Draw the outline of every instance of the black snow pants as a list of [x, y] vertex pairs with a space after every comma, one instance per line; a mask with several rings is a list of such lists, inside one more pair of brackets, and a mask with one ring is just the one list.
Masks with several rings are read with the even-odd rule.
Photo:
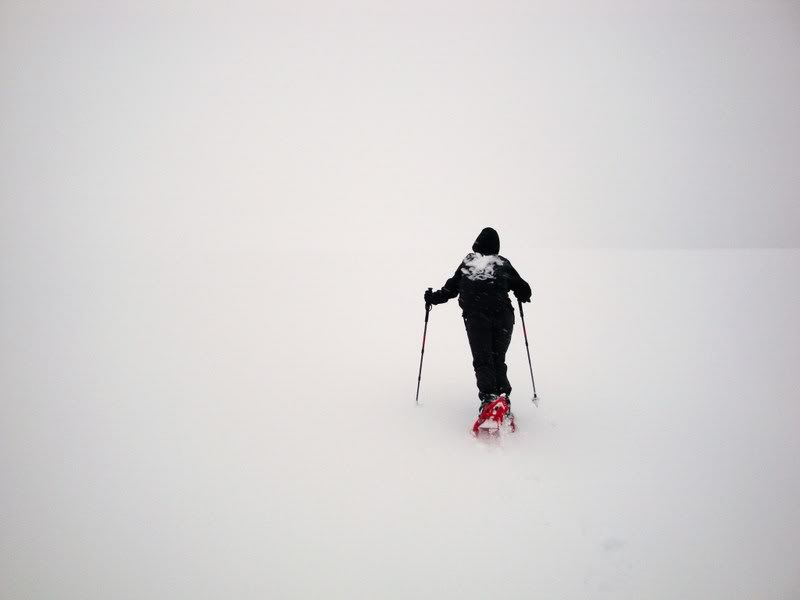
[[505, 356], [511, 340], [514, 323], [514, 312], [510, 307], [496, 314], [472, 313], [464, 315], [464, 320], [473, 358], [473, 362], [480, 399], [485, 400], [489, 394], [510, 394], [512, 388], [507, 377], [507, 367], [505, 363]]

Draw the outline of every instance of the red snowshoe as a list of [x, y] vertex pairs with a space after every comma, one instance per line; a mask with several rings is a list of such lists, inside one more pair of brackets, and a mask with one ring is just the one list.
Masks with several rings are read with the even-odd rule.
[[472, 430], [474, 435], [478, 436], [482, 433], [490, 435], [498, 435], [503, 430], [515, 431], [515, 426], [514, 417], [510, 410], [510, 405], [504, 393], [484, 406], [473, 426]]

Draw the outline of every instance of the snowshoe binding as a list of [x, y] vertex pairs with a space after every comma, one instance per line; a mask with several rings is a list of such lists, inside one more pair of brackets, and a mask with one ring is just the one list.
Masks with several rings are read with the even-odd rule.
[[493, 398], [483, 403], [480, 410], [479, 415], [472, 428], [473, 433], [476, 437], [481, 435], [494, 436], [500, 435], [504, 431], [515, 431], [515, 423], [514, 416], [510, 409], [510, 404], [505, 394]]

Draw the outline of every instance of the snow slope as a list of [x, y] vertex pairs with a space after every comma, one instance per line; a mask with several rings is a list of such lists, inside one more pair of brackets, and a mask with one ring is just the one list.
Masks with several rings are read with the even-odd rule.
[[[4, 0], [0, 6], [0, 600], [528, 599], [567, 600], [797, 600], [800, 596], [800, 436], [800, 202], [800, 3], [780, 0], [528, 1], [298, 1]], [[501, 446], [480, 445], [467, 434], [478, 405], [465, 334], [455, 302], [433, 309], [419, 408], [414, 403], [425, 288], [444, 284], [485, 225], [499, 230], [502, 252], [534, 287], [534, 301], [526, 311], [541, 407], [531, 407], [527, 365], [519, 325], [508, 357], [519, 431]]]
[[2, 598], [443, 598], [788, 599], [800, 596], [796, 549], [800, 540], [800, 455], [798, 390], [800, 251], [515, 251], [510, 240], [504, 251], [534, 288], [534, 301], [526, 311], [541, 407], [533, 408], [520, 324], [508, 352], [519, 432], [498, 446], [477, 442], [467, 434], [477, 406], [465, 334], [455, 302], [432, 310], [419, 408], [414, 403], [425, 286], [442, 284], [452, 267], [410, 253], [296, 255], [267, 270], [262, 256], [242, 251], [193, 256], [142, 255], [124, 271], [101, 268], [76, 287], [77, 269], [42, 293], [33, 274], [18, 272], [6, 299], [25, 309], [5, 321], [0, 461], [3, 486], [0, 549]]

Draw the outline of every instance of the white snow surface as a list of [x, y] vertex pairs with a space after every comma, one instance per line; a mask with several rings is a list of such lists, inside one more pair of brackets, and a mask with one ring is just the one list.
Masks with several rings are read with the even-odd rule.
[[[798, 600], [800, 596], [800, 174], [800, 3], [782, 0], [519, 1], [300, 1], [3, 0], [0, 20], [0, 600], [483, 600]], [[499, 231], [502, 253], [534, 288], [526, 313], [540, 407], [535, 409], [519, 320], [507, 355], [518, 431], [500, 444], [483, 444], [468, 434], [479, 407], [467, 341], [457, 301], [432, 308], [419, 405], [414, 404], [427, 287], [441, 287], [486, 225]]]
[[424, 313], [422, 291], [447, 276], [450, 269], [404, 252], [347, 256], [348, 270], [331, 270], [321, 255], [285, 256], [277, 282], [258, 255], [227, 256], [212, 251], [177, 270], [157, 252], [142, 258], [138, 270], [106, 270], [75, 288], [72, 280], [52, 283], [54, 294], [42, 295], [32, 274], [17, 273], [7, 296], [15, 307], [27, 307], [5, 322], [0, 460], [3, 486], [0, 550], [3, 598], [444, 598], [785, 599], [798, 597], [797, 547], [800, 542], [800, 406], [798, 402], [800, 250], [700, 251], [514, 251], [515, 264], [535, 291], [525, 310], [541, 407], [534, 409], [521, 329], [518, 322], [508, 357], [518, 431], [497, 445], [475, 441], [468, 432], [478, 406], [465, 333], [455, 301], [433, 308], [430, 318], [419, 407], [414, 400]]

